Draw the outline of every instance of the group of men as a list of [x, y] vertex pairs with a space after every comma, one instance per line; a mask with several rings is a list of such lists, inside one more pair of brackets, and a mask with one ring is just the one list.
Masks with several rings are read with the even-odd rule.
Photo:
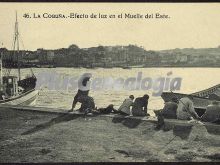
[[159, 112], [164, 118], [172, 119], [187, 120], [195, 119], [196, 120], [200, 120], [206, 122], [215, 122], [219, 120], [220, 120], [220, 106], [218, 102], [217, 101], [213, 101], [210, 105], [207, 106], [205, 113], [201, 116], [199, 116], [195, 110], [193, 103], [193, 96], [190, 96], [189, 94], [189, 96], [181, 98], [182, 99], [172, 98], [170, 102], [165, 102], [164, 108]]
[[[93, 98], [89, 96], [89, 90], [82, 90], [80, 88], [74, 98], [71, 111], [73, 111], [75, 107], [77, 102], [80, 102], [81, 104], [79, 111], [86, 113], [90, 113], [91, 112], [99, 114], [117, 113], [125, 115], [134, 116], [149, 116], [148, 112], [147, 114], [147, 109], [149, 97], [147, 94], [141, 97], [137, 97], [134, 101], [134, 96], [132, 95], [125, 99], [121, 105], [118, 110], [114, 109], [114, 105], [112, 104], [111, 104], [105, 108], [99, 108], [98, 110], [96, 106], [95, 108], [95, 103]], [[193, 96], [189, 95], [186, 97], [182, 97], [184, 98], [179, 99], [175, 97], [170, 100], [172, 101], [165, 102], [164, 108], [162, 110], [156, 111], [155, 112], [156, 115], [163, 118], [173, 119], [186, 120], [190, 120], [192, 119], [199, 120], [207, 122], [215, 122], [220, 120], [220, 106], [218, 102], [217, 101], [213, 101], [210, 105], [207, 106], [205, 113], [201, 116], [199, 116], [195, 110], [193, 103]], [[83, 79], [82, 84], [85, 87], [90, 78], [88, 77], [87, 77]]]
[[119, 106], [118, 112], [125, 115], [136, 116], [149, 116], [148, 112], [147, 114], [147, 109], [149, 97], [147, 94], [141, 97], [137, 97], [133, 103], [134, 97], [133, 95], [128, 96], [130, 97], [126, 99], [125, 99], [120, 107]]
[[115, 109], [113, 104], [108, 105], [106, 108], [99, 108], [95, 107], [94, 99], [92, 97], [88, 96], [88, 92], [81, 91], [79, 90], [74, 98], [71, 111], [75, 108], [76, 103], [79, 102], [81, 103], [81, 107], [79, 109], [80, 112], [86, 113], [103, 114], [116, 113], [124, 115], [135, 116], [149, 116], [149, 114], [147, 112], [147, 108], [149, 96], [147, 94], [142, 97], [139, 97], [134, 100], [134, 96], [132, 95], [131, 95], [127, 98], [126, 98], [118, 109]]
[[78, 102], [81, 103], [81, 108], [80, 106], [79, 111], [85, 113], [85, 114], [89, 113], [100, 114], [117, 113], [125, 115], [134, 116], [149, 116], [148, 112], [147, 114], [147, 109], [149, 97], [147, 94], [142, 97], [139, 97], [134, 100], [134, 96], [132, 95], [131, 95], [123, 101], [122, 105], [120, 106], [118, 110], [115, 109], [113, 104], [111, 104], [105, 108], [99, 108], [95, 107], [95, 103], [93, 98], [90, 96], [89, 95], [89, 90], [88, 88], [84, 88], [86, 87], [89, 80], [90, 80], [90, 76], [88, 74], [86, 77], [82, 78], [81, 84], [80, 84], [82, 88], [79, 88], [76, 95], [75, 95], [70, 112], [74, 110], [75, 107]]
[[[74, 98], [71, 111], [74, 109], [77, 102], [80, 102], [81, 104], [79, 111], [86, 113], [90, 113], [90, 112], [98, 114], [119, 113], [119, 114], [133, 116], [149, 116], [148, 112], [147, 114], [147, 109], [149, 97], [147, 94], [141, 97], [137, 97], [135, 100], [133, 95], [131, 95], [127, 98], [125, 99], [121, 105], [117, 110], [115, 109], [113, 104], [111, 104], [105, 108], [99, 108], [95, 107], [94, 99], [88, 95], [89, 91], [83, 91], [79, 90]], [[169, 101], [164, 103], [164, 108], [156, 113], [156, 115], [160, 115], [165, 118], [171, 119], [188, 120], [194, 119], [196, 120], [200, 120], [206, 122], [214, 122], [218, 120], [220, 120], [220, 106], [218, 102], [217, 101], [213, 101], [210, 105], [208, 105], [206, 110], [204, 114], [200, 117], [195, 110], [193, 103], [193, 97], [189, 95], [189, 96], [181, 98], [182, 99], [173, 98]]]

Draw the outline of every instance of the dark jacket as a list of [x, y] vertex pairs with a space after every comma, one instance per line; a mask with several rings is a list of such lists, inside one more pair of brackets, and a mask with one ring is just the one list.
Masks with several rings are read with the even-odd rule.
[[220, 119], [220, 106], [218, 105], [209, 105], [206, 110], [206, 112], [202, 115], [201, 120], [207, 122], [213, 122], [219, 119]]
[[[147, 99], [143, 97], [139, 97], [135, 99], [132, 109], [132, 114], [135, 116], [145, 116], [147, 113], [148, 99]], [[143, 109], [144, 107], [144, 111]]]
[[173, 102], [165, 102], [165, 103], [164, 107], [162, 111], [162, 116], [163, 114], [164, 118], [172, 119], [176, 119], [177, 117], [176, 113], [178, 105], [177, 103]]

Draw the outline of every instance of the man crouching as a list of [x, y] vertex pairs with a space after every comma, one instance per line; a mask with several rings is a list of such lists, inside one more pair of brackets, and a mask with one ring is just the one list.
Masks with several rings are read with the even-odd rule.
[[68, 112], [72, 112], [73, 111], [75, 107], [78, 102], [81, 103], [81, 106], [79, 110], [80, 112], [84, 112], [85, 114], [90, 113], [94, 108], [95, 110], [95, 106], [94, 99], [92, 97], [88, 96], [89, 92], [88, 82], [90, 79], [91, 75], [90, 73], [86, 73], [79, 79], [78, 86], [79, 84], [79, 88], [76, 95], [75, 96], [73, 101], [71, 110]]

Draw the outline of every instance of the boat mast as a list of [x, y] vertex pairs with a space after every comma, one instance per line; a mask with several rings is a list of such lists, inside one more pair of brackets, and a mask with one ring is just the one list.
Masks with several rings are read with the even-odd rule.
[[18, 25], [17, 14], [17, 10], [16, 12], [16, 16], [15, 29], [14, 42], [13, 47], [14, 53], [14, 57], [16, 57], [15, 54], [16, 51], [17, 53], [17, 58], [18, 72], [18, 77], [20, 82], [21, 77], [20, 68], [19, 53], [19, 38]]

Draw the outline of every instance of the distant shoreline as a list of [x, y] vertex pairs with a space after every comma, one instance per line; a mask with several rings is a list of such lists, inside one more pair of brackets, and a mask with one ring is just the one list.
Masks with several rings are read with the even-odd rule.
[[[137, 68], [150, 68], [161, 67], [159, 68], [174, 67], [178, 68], [181, 67], [191, 68], [204, 67], [204, 68], [211, 67], [216, 68], [220, 67], [220, 46], [216, 48], [195, 49], [191, 48], [181, 49], [173, 49], [169, 50], [157, 51], [146, 50], [142, 47], [139, 47], [135, 45], [119, 46], [102, 46], [87, 48], [79, 48], [77, 45], [73, 44], [66, 48], [62, 48], [54, 50], [48, 50], [40, 48], [35, 51], [21, 51], [22, 59], [19, 63], [20, 68], [29, 68], [33, 67], [40, 68], [69, 67], [76, 67], [74, 68], [82, 67], [90, 69], [95, 68], [109, 68], [120, 67], [124, 69]], [[17, 57], [11, 57], [13, 51], [8, 50], [5, 48], [0, 48], [0, 52], [3, 56], [3, 61], [4, 67], [10, 67], [17, 68], [18, 64]]]

